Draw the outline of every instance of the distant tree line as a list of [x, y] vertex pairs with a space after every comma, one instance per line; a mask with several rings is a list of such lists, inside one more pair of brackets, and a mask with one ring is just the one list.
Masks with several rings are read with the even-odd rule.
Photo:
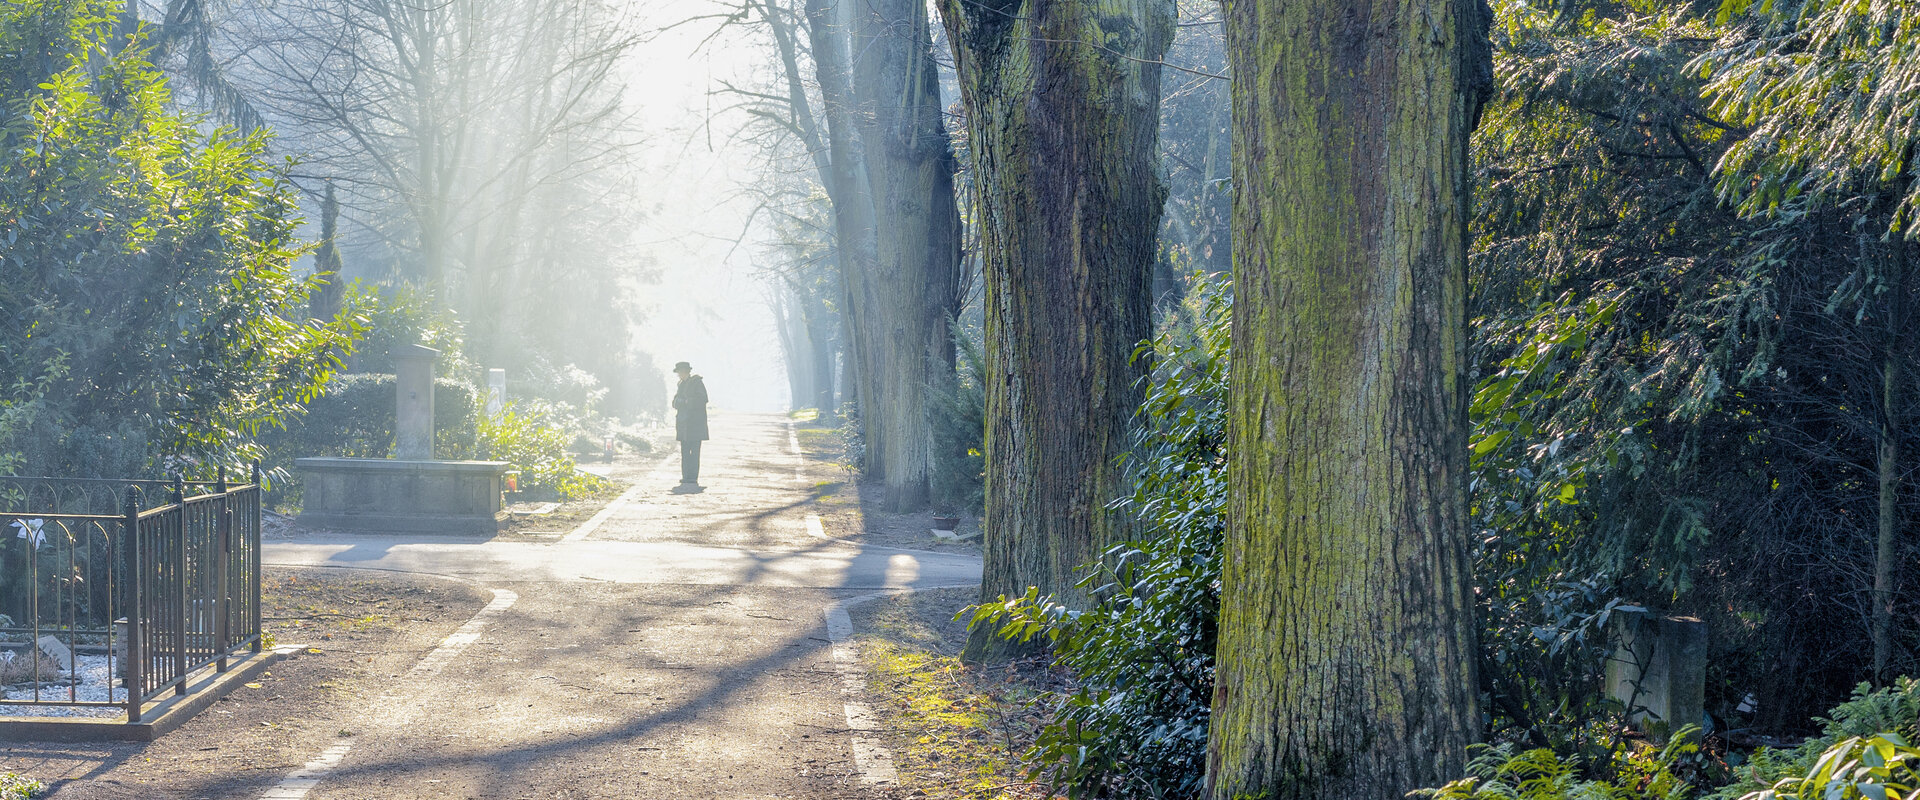
[[316, 213], [334, 196], [340, 222], [324, 236], [330, 280], [419, 290], [456, 315], [467, 333], [469, 354], [481, 365], [510, 369], [518, 387], [555, 382], [571, 369], [584, 369], [609, 390], [607, 410], [627, 416], [664, 409], [664, 384], [650, 358], [636, 347], [637, 289], [655, 273], [631, 245], [646, 200], [638, 195], [629, 157], [639, 143], [631, 109], [623, 99], [623, 60], [639, 38], [619, 9], [596, 0], [464, 0], [426, 5], [370, 0], [229, 5], [167, 0], [140, 11], [161, 40], [179, 44], [156, 54], [156, 62], [180, 78], [183, 101], [241, 129], [271, 128], [271, 150], [300, 160], [287, 177], [302, 190], [302, 206]]

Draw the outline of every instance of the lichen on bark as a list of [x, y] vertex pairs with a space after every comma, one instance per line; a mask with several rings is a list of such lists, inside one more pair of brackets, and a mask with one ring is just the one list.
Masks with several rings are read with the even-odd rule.
[[1231, 0], [1226, 4], [1229, 59], [1233, 73], [1235, 296], [1229, 473], [1233, 484], [1224, 554], [1217, 684], [1209, 751], [1209, 796], [1391, 798], [1456, 776], [1479, 727], [1466, 556], [1465, 266], [1466, 144], [1486, 84], [1485, 9], [1477, 0]]
[[[1125, 529], [1125, 520], [1105, 507], [1124, 484], [1118, 462], [1147, 364], [1131, 359], [1136, 345], [1149, 336], [1154, 236], [1166, 193], [1155, 172], [1161, 59], [1172, 38], [1174, 11], [1169, 0], [941, 0], [938, 4], [953, 46], [967, 115], [986, 286], [987, 461], [984, 599], [1021, 594], [1030, 584], [1072, 605], [1086, 600], [1074, 586], [1074, 568], [1097, 558]], [[967, 653], [980, 658], [996, 648], [984, 632], [976, 632]]]

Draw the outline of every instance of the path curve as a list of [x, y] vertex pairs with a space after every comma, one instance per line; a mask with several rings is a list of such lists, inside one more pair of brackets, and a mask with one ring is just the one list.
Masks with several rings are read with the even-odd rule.
[[718, 413], [705, 455], [704, 494], [673, 494], [660, 469], [574, 535], [541, 542], [430, 537], [319, 535], [266, 544], [267, 565], [385, 570], [461, 578], [519, 597], [465, 637], [461, 654], [425, 674], [395, 675], [393, 689], [368, 702], [368, 726], [343, 735], [277, 791], [315, 800], [406, 797], [675, 798], [866, 798], [890, 779], [851, 719], [846, 653], [834, 652], [847, 633], [822, 622], [844, 617], [843, 602], [888, 592], [978, 583], [981, 561], [968, 555], [873, 547], [808, 535], [808, 499], [816, 471], [800, 459], [783, 417]]

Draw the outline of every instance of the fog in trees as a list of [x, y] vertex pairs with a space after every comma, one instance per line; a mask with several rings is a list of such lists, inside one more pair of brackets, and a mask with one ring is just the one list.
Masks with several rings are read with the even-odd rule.
[[[653, 487], [604, 481], [582, 459], [659, 458], [677, 361], [704, 377], [719, 435], [762, 435], [738, 464], [780, 508], [717, 490], [673, 500], [808, 538], [809, 549], [753, 551], [772, 560], [883, 556], [904, 575], [917, 559], [975, 559], [981, 583], [929, 625], [942, 687], [1030, 692], [994, 743], [995, 793], [1120, 798], [1440, 797], [1874, 796], [1919, 783], [1920, 587], [1914, 581], [1920, 337], [1914, 336], [1920, 20], [1911, 2], [1196, 0], [12, 0], [0, 17], [0, 368], [0, 475], [215, 480], [261, 467], [273, 509], [300, 510], [302, 455], [388, 458], [395, 438], [393, 351], [434, 347], [442, 455], [509, 464], [544, 501], [643, 508]], [[1697, 718], [1646, 721], [1640, 679], [1619, 678], [1630, 630], [1700, 625]], [[506, 396], [488, 397], [490, 369], [506, 371]], [[906, 758], [902, 787], [933, 769]]]

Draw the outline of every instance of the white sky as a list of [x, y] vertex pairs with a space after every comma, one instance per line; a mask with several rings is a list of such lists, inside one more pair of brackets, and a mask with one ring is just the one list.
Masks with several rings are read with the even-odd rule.
[[[644, 195], [657, 199], [636, 239], [661, 271], [661, 283], [643, 287], [647, 318], [641, 333], [639, 347], [652, 354], [662, 371], [685, 359], [704, 377], [715, 406], [736, 410], [783, 411], [787, 408], [788, 384], [775, 328], [751, 262], [757, 251], [755, 235], [738, 242], [754, 204], [739, 191], [756, 180], [754, 154], [748, 146], [729, 144], [743, 121], [738, 114], [707, 119], [711, 110], [727, 105], [724, 97], [708, 97], [720, 80], [755, 86], [766, 51], [733, 30], [702, 44], [715, 30], [718, 22], [702, 20], [661, 33], [636, 51], [629, 81], [629, 107], [639, 113], [646, 137], [641, 178]], [[715, 12], [710, 0], [631, 0], [643, 30], [656, 31], [677, 21]]]

